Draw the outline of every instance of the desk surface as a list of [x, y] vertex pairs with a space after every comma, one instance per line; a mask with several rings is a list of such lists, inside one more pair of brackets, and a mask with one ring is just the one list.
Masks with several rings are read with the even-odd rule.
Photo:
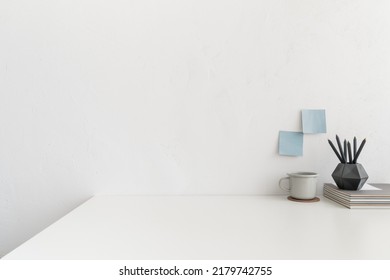
[[288, 201], [285, 196], [95, 196], [85, 203], [7, 255], [3, 259], [172, 259], [343, 259], [390, 259], [390, 209], [360, 209], [350, 210], [322, 197], [320, 202], [307, 204]]

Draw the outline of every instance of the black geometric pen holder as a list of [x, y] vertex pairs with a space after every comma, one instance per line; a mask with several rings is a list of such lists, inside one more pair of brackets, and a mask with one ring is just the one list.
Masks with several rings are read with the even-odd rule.
[[362, 165], [358, 163], [354, 164], [343, 163], [339, 163], [336, 168], [332, 174], [332, 176], [338, 188], [348, 190], [357, 190], [361, 189], [364, 184], [367, 180], [368, 176], [365, 170]]

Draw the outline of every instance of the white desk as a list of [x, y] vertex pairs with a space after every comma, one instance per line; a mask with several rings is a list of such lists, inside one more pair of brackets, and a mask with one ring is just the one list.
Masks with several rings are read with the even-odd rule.
[[284, 196], [96, 196], [91, 199], [7, 255], [3, 259], [190, 259], [390, 259], [390, 209], [363, 209], [350, 210], [321, 197], [321, 202], [306, 204], [288, 201]]

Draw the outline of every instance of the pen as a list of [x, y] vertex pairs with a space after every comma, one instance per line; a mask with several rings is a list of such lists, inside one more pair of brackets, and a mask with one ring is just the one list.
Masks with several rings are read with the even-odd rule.
[[353, 160], [356, 156], [357, 148], [357, 141], [356, 137], [354, 137], [353, 142]]
[[347, 150], [347, 142], [348, 141], [344, 140], [344, 155], [345, 163], [348, 163]]
[[353, 162], [352, 153], [351, 149], [351, 145], [349, 141], [348, 140], [347, 146], [348, 144], [348, 150], [349, 158], [349, 162], [348, 163], [352, 164]]
[[328, 139], [328, 143], [329, 143], [332, 149], [340, 161], [342, 163], [343, 163], [343, 159], [342, 158], [339, 154], [337, 150], [331, 141], [331, 140]]
[[337, 142], [340, 152], [340, 153], [342, 160], [341, 162], [344, 163], [346, 162], [344, 157], [344, 153], [342, 148], [340, 140], [337, 134], [336, 137]]
[[357, 162], [357, 160], [366, 142], [366, 139], [364, 139], [361, 144], [353, 161], [354, 164], [358, 163]]

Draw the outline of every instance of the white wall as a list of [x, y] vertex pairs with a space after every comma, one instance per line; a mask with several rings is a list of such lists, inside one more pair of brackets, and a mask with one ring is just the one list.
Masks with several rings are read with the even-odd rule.
[[[288, 171], [309, 170], [320, 172], [319, 190], [323, 181], [331, 181], [330, 175], [337, 162], [326, 141], [337, 133], [342, 137], [367, 137], [368, 142], [360, 159], [373, 181], [390, 181], [389, 143], [390, 97], [390, 5], [388, 0], [334, 0], [328, 1], [314, 0], [229, 0], [164, 0], [104, 1], [88, 0], [60, 1], [28, 0], [20, 1], [2, 0], [0, 4], [0, 257], [95, 193], [152, 194], [278, 194], [277, 180]], [[300, 130], [300, 112], [302, 108], [327, 110], [328, 134], [304, 136], [304, 156], [299, 158], [281, 157], [277, 154], [278, 130]]]

